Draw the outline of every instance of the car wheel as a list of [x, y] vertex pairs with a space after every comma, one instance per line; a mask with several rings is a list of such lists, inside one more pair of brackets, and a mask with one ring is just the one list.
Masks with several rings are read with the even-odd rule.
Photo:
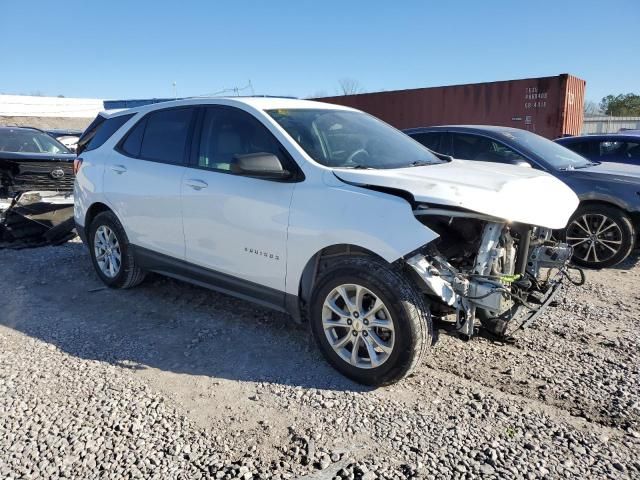
[[345, 259], [334, 263], [322, 271], [311, 300], [310, 319], [312, 332], [321, 351], [330, 364], [346, 376], [362, 384], [379, 386], [395, 382], [408, 375], [419, 363], [432, 343], [432, 323], [430, 314], [421, 296], [401, 273], [380, 261], [364, 257]]
[[89, 248], [93, 264], [98, 275], [105, 284], [112, 288], [130, 288], [137, 285], [143, 281], [145, 273], [135, 262], [125, 231], [118, 219], [112, 212], [102, 212], [95, 217], [91, 223], [88, 233]]
[[604, 205], [590, 205], [579, 208], [570, 220], [565, 230], [566, 242], [574, 248], [573, 262], [578, 265], [591, 268], [603, 268], [615, 265], [627, 258], [634, 246], [635, 232], [630, 218], [622, 211], [617, 208]]

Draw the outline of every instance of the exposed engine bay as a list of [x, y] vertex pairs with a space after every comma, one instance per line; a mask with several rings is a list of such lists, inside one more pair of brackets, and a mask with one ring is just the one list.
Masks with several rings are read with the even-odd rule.
[[407, 258], [406, 262], [419, 278], [418, 282], [427, 298], [434, 316], [456, 315], [456, 330], [469, 339], [474, 333], [474, 322], [477, 317], [485, 329], [498, 336], [508, 336], [516, 330], [527, 326], [551, 303], [564, 278], [571, 278], [568, 273], [570, 269], [578, 269], [569, 264], [573, 252], [569, 245], [553, 240], [551, 229], [506, 221], [467, 210], [421, 204], [414, 211], [415, 216], [426, 226], [439, 234], [438, 238]]

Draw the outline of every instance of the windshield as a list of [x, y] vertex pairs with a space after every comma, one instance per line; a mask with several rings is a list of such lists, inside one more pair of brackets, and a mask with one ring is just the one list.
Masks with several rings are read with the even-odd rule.
[[8, 152], [31, 153], [67, 154], [71, 153], [65, 146], [47, 134], [36, 130], [22, 129], [0, 129], [0, 151]]
[[331, 167], [387, 169], [442, 163], [433, 153], [406, 135], [371, 116], [362, 112], [320, 109], [280, 109], [266, 111], [305, 151], [313, 159], [323, 165]]
[[510, 130], [508, 131], [500, 131], [499, 134], [528, 149], [539, 156], [551, 167], [558, 170], [569, 170], [577, 168], [583, 168], [594, 163], [565, 147], [536, 134], [523, 130]]

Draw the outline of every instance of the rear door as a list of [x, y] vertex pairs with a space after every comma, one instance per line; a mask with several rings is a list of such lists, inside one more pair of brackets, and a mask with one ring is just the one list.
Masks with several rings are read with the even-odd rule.
[[295, 182], [253, 178], [232, 172], [231, 165], [234, 156], [256, 153], [270, 153], [277, 156], [286, 168], [295, 170], [295, 165], [278, 141], [261, 122], [247, 112], [236, 108], [223, 106], [207, 106], [203, 111], [200, 132], [194, 143], [198, 143], [198, 153], [193, 156], [182, 183], [182, 202], [187, 262], [215, 271], [217, 283], [232, 285], [232, 289], [238, 291], [246, 289], [249, 294], [271, 304], [280, 304], [284, 301], [289, 210]]
[[138, 246], [184, 260], [185, 248], [181, 209], [181, 183], [189, 150], [196, 110], [192, 107], [176, 107], [168, 109], [157, 110], [147, 114], [133, 127], [118, 145], [105, 166], [104, 179], [104, 194], [124, 224], [130, 242]]

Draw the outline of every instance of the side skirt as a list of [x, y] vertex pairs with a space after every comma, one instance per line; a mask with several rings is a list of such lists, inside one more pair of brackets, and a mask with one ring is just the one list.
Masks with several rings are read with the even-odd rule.
[[160, 274], [226, 294], [272, 309], [289, 314], [297, 321], [301, 318], [298, 297], [284, 292], [203, 267], [134, 245], [130, 245], [137, 263], [142, 269]]

